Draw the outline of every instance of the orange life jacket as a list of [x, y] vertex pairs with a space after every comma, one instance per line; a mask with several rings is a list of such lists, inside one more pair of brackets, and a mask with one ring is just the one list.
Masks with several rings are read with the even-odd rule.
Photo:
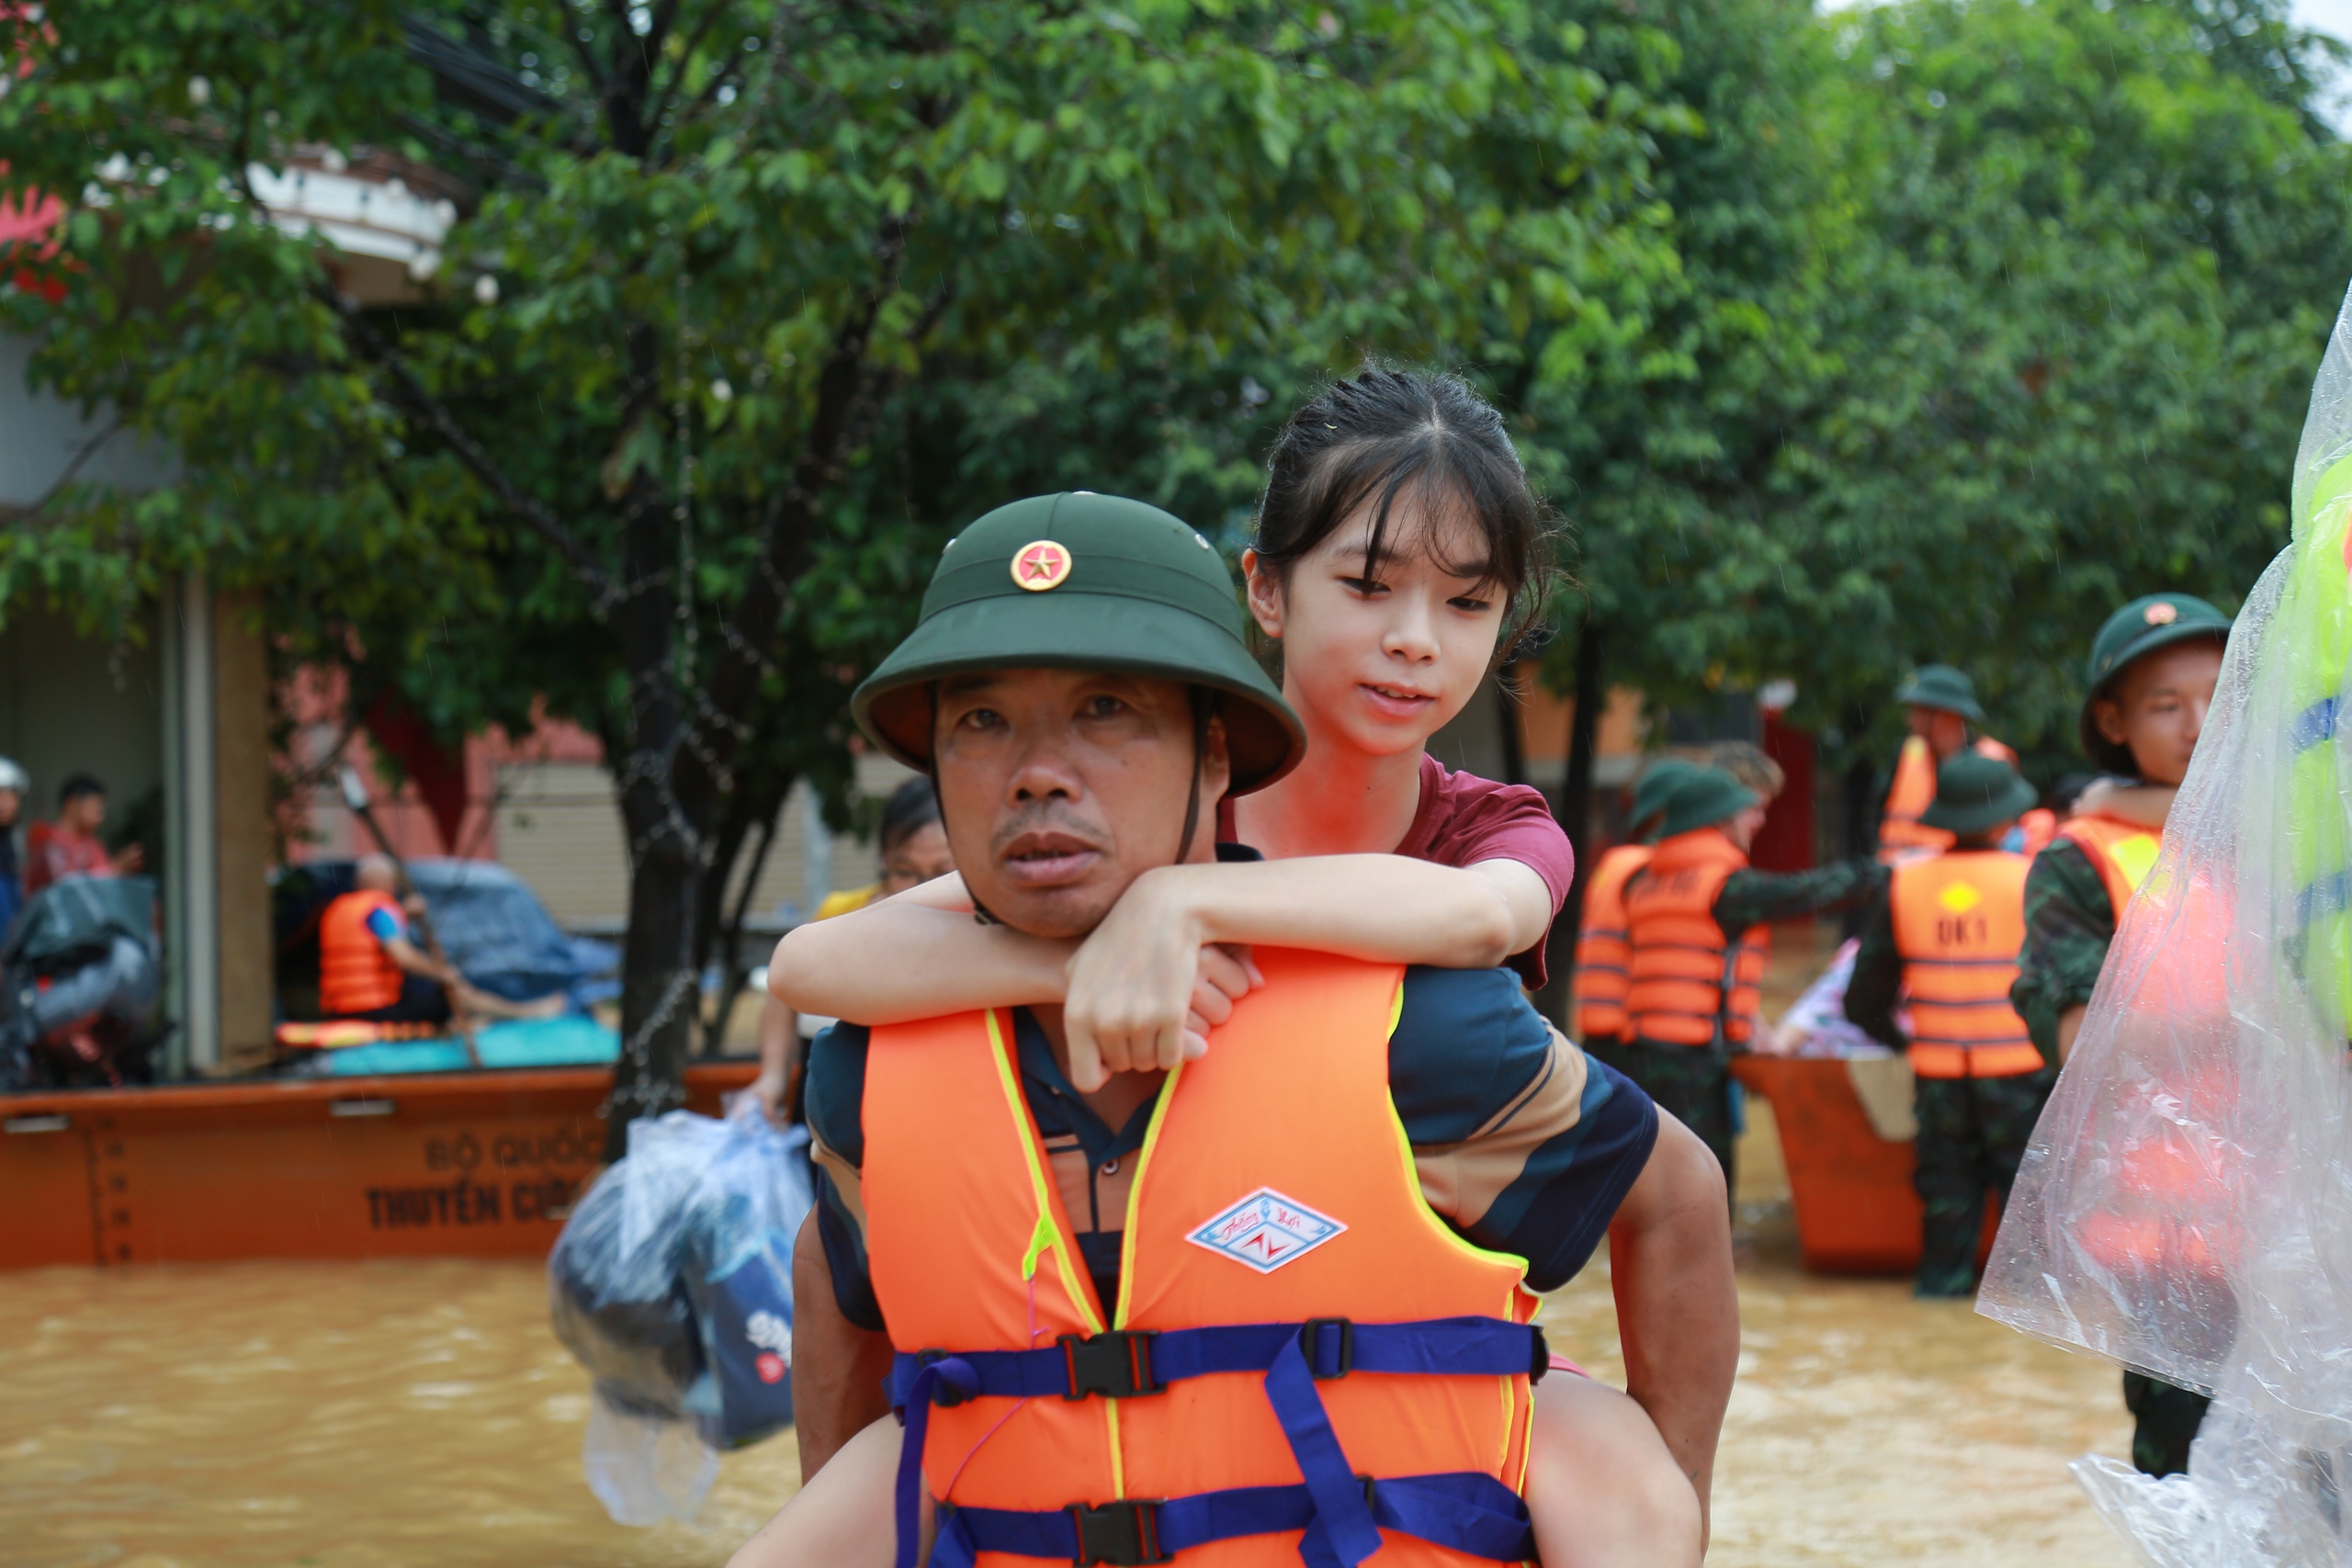
[[2060, 827], [2056, 836], [2076, 844], [2098, 871], [2109, 895], [2114, 920], [2119, 926], [2132, 897], [2154, 865], [2161, 851], [2162, 832], [2105, 815], [2075, 816]]
[[1627, 1034], [1637, 1039], [1692, 1046], [1748, 1042], [1756, 1032], [1769, 939], [1767, 928], [1755, 928], [1728, 943], [1712, 908], [1728, 876], [1747, 865], [1747, 858], [1720, 829], [1709, 827], [1673, 836], [1657, 844], [1648, 863], [1626, 884], [1624, 896], [1630, 942]]
[[[900, 1563], [910, 1563], [919, 1486], [944, 1503], [935, 1562], [1012, 1568], [1023, 1559], [1181, 1562], [1199, 1568], [1296, 1568], [1303, 1531], [1320, 1529], [1341, 1561], [1439, 1564], [1533, 1555], [1520, 1501], [1532, 1411], [1529, 1373], [1544, 1357], [1521, 1260], [1472, 1247], [1430, 1210], [1388, 1091], [1386, 1043], [1401, 1002], [1401, 968], [1283, 950], [1259, 951], [1266, 984], [1241, 1000], [1204, 1059], [1184, 1064], [1163, 1082], [1128, 1196], [1119, 1302], [1099, 1303], [1022, 1089], [1009, 1013], [975, 1013], [875, 1030], [865, 1081], [863, 1189], [872, 1279], [899, 1355], [891, 1388], [908, 1420], [899, 1500]], [[1431, 1512], [1465, 1509], [1480, 1527], [1433, 1523]]]
[[1623, 896], [1626, 881], [1648, 863], [1654, 851], [1646, 844], [1623, 844], [1607, 850], [1596, 865], [1585, 895], [1572, 982], [1578, 1039], [1616, 1041], [1625, 1034], [1627, 1017], [1624, 1003], [1629, 987], [1631, 949]]
[[[1956, 836], [1946, 830], [1923, 826], [1917, 819], [1932, 803], [1937, 793], [1938, 763], [1926, 739], [1913, 735], [1903, 743], [1890, 787], [1881, 827], [1879, 859], [1889, 865], [1917, 857], [1922, 852], [1939, 852], [1951, 847]], [[2007, 746], [1988, 737], [1979, 737], [1968, 749], [2015, 766], [2018, 755]]]
[[390, 1006], [400, 999], [404, 974], [366, 923], [378, 908], [399, 914], [398, 900], [380, 891], [356, 891], [340, 896], [329, 903], [320, 920], [320, 1008], [329, 1016], [360, 1013]]
[[2042, 1058], [2008, 998], [2024, 938], [2023, 895], [2030, 862], [2022, 855], [1994, 850], [1970, 850], [1898, 864], [1892, 873], [1890, 897], [1895, 944], [1904, 964], [1903, 986], [1913, 1021], [1909, 1058], [1915, 1074], [1932, 1078], [2014, 1077], [2041, 1068]]

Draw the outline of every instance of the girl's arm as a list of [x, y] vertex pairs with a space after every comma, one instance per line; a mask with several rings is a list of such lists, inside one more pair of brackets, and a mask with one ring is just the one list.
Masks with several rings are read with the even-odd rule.
[[1204, 950], [1259, 943], [1332, 953], [1376, 962], [1415, 963], [1452, 968], [1489, 968], [1541, 940], [1551, 916], [1550, 894], [1535, 871], [1516, 862], [1493, 861], [1461, 869], [1388, 853], [1302, 857], [1280, 862], [1183, 865], [1154, 869], [1139, 875], [1069, 962], [1064, 1016], [1073, 1084], [1090, 1091], [1113, 1071], [1168, 1068], [1205, 1047], [1201, 1032], [1188, 1027]]
[[[1051, 1005], [1064, 1000], [1068, 967], [1079, 942], [1030, 936], [1003, 926], [978, 923], [960, 876], [951, 874], [862, 909], [796, 928], [781, 940], [767, 971], [770, 994], [786, 1008], [874, 1025], [899, 1023], [989, 1007]], [[1213, 950], [1196, 953], [1181, 1028], [1201, 1050], [1208, 1029], [1224, 1021], [1255, 979], [1245, 956]]]
[[[1524, 863], [1512, 859], [1493, 859], [1476, 863], [1464, 869], [1492, 883], [1504, 900], [1512, 926], [1504, 949], [1504, 960], [1527, 951], [1546, 940], [1556, 912], [1550, 888], [1539, 873]], [[1437, 959], [1426, 958], [1414, 960], [1449, 967]]]
[[859, 910], [797, 927], [780, 941], [767, 972], [771, 995], [798, 1011], [881, 1025], [942, 1016], [982, 1007], [1046, 1004], [1062, 1000], [1065, 968], [1077, 944], [978, 923], [961, 877], [951, 874]]

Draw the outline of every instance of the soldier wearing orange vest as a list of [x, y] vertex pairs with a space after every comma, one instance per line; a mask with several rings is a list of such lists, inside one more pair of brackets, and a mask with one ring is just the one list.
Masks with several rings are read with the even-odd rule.
[[1584, 1043], [1622, 1041], [1626, 1024], [1624, 999], [1629, 985], [1630, 943], [1622, 893], [1628, 879], [1648, 863], [1667, 797], [1674, 786], [1695, 771], [1692, 764], [1669, 756], [1651, 764], [1637, 783], [1626, 823], [1634, 841], [1612, 846], [1603, 853], [1593, 869], [1583, 900], [1572, 983], [1576, 1038]]
[[[1922, 821], [1922, 816], [1936, 795], [1941, 765], [1966, 750], [2015, 766], [2018, 759], [2013, 750], [1988, 736], [1968, 737], [1969, 725], [1983, 725], [1985, 717], [1967, 674], [1945, 664], [1927, 664], [1914, 671], [1897, 690], [1894, 701], [1906, 706], [1910, 733], [1899, 752], [1887, 789], [1880, 831], [1880, 855], [1886, 863], [1950, 847], [1952, 836]], [[2026, 852], [2036, 852], [2056, 827], [2053, 814], [2031, 807], [2022, 815]]]
[[1657, 842], [1648, 861], [1624, 886], [1630, 951], [1625, 1035], [1622, 1043], [1588, 1041], [1587, 1051], [1641, 1085], [1654, 1100], [1696, 1132], [1722, 1165], [1728, 1186], [1734, 1172], [1730, 1055], [1749, 1048], [1757, 1031], [1770, 921], [1805, 918], [1859, 905], [1883, 886], [1886, 871], [1870, 861], [1854, 860], [1807, 872], [1770, 873], [1750, 869], [1746, 853], [1765, 815], [1759, 795], [1718, 769], [1696, 770], [1669, 792]]
[[[1019, 1562], [1237, 1564], [1555, 1561], [1697, 1564], [1713, 1450], [1737, 1354], [1736, 1311], [1719, 1180], [1697, 1140], [1535, 1016], [1510, 970], [1449, 971], [1260, 948], [1263, 982], [1235, 1000], [1202, 1057], [1076, 1089], [1058, 1007], [1035, 1004], [871, 1028], [837, 1024], [814, 1044], [806, 1091], [823, 1195], [796, 1258], [795, 1403], [802, 1424], [866, 1420], [734, 1562], [1016, 1568]], [[976, 910], [1037, 941], [1083, 935], [1148, 872], [1248, 852], [1211, 843], [1218, 797], [1279, 778], [1304, 749], [1299, 724], [1242, 642], [1238, 598], [1219, 558], [1189, 526], [1142, 503], [1082, 493], [1013, 502], [973, 523], [943, 557], [916, 629], [854, 694], [859, 723], [889, 754], [933, 773], [947, 837]], [[1611, 1244], [1634, 1397], [1549, 1368], [1531, 1293], [1571, 1275], [1605, 1231]], [[900, 1427], [858, 1372], [880, 1361]]]
[[[2026, 930], [2012, 1000], [2043, 1054], [2063, 1063], [2077, 1032], [2125, 905], [2154, 863], [2161, 845], [2163, 813], [2186, 773], [2217, 682], [2230, 620], [2200, 598], [2163, 592], [2136, 599], [2111, 615], [2094, 638], [2079, 723], [2082, 746], [2098, 766], [2137, 786], [2086, 792], [2085, 804], [2034, 861], [2025, 888]], [[2133, 1456], [2141, 1469], [2157, 1476], [2183, 1470], [2207, 1402], [2203, 1395], [2127, 1371], [2124, 1396], [2136, 1419]]]
[[[1991, 1189], [2004, 1203], [2055, 1077], [2009, 1001], [2022, 941], [2027, 857], [2000, 848], [1999, 840], [2038, 796], [2007, 762], [1964, 751], [1943, 764], [1936, 795], [1920, 822], [1953, 836], [1951, 849], [1895, 865], [1887, 894], [1867, 915], [1844, 1003], [1849, 1019], [1873, 1037], [1907, 1053], [1916, 1078], [1917, 1122], [1916, 1184], [1924, 1205], [1922, 1254], [1915, 1291], [1927, 1299], [1973, 1294], [1985, 1192]], [[1907, 1041], [1894, 1018], [1898, 997], [1907, 1002], [1913, 1028]]]

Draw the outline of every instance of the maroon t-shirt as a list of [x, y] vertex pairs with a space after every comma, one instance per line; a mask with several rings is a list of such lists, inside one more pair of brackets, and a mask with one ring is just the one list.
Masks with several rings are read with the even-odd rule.
[[[1395, 852], [1441, 864], [1464, 868], [1487, 860], [1509, 859], [1530, 866], [1544, 881], [1555, 918], [1574, 880], [1574, 851], [1540, 791], [1531, 786], [1498, 783], [1464, 772], [1451, 772], [1425, 752], [1421, 760], [1419, 807], [1413, 822]], [[1529, 988], [1539, 988], [1545, 980], [1544, 944], [1540, 942], [1509, 961]], [[1238, 839], [1232, 801], [1219, 804], [1219, 837], [1229, 841]]]

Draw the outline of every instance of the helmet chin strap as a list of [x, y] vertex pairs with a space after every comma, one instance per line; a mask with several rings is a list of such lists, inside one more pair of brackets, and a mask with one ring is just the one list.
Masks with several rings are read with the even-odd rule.
[[[1205, 751], [1206, 730], [1215, 702], [1206, 689], [1196, 684], [1188, 688], [1193, 717], [1193, 739], [1191, 774], [1187, 807], [1174, 863], [1186, 864], [1199, 825], [1201, 807], [1200, 773]], [[946, 835], [944, 795], [939, 785], [936, 750], [937, 682], [929, 684], [932, 711], [930, 729], [933, 742], [927, 770], [938, 811], [943, 835]], [[999, 925], [1004, 923], [974, 897], [973, 905], [976, 921], [982, 925]]]

